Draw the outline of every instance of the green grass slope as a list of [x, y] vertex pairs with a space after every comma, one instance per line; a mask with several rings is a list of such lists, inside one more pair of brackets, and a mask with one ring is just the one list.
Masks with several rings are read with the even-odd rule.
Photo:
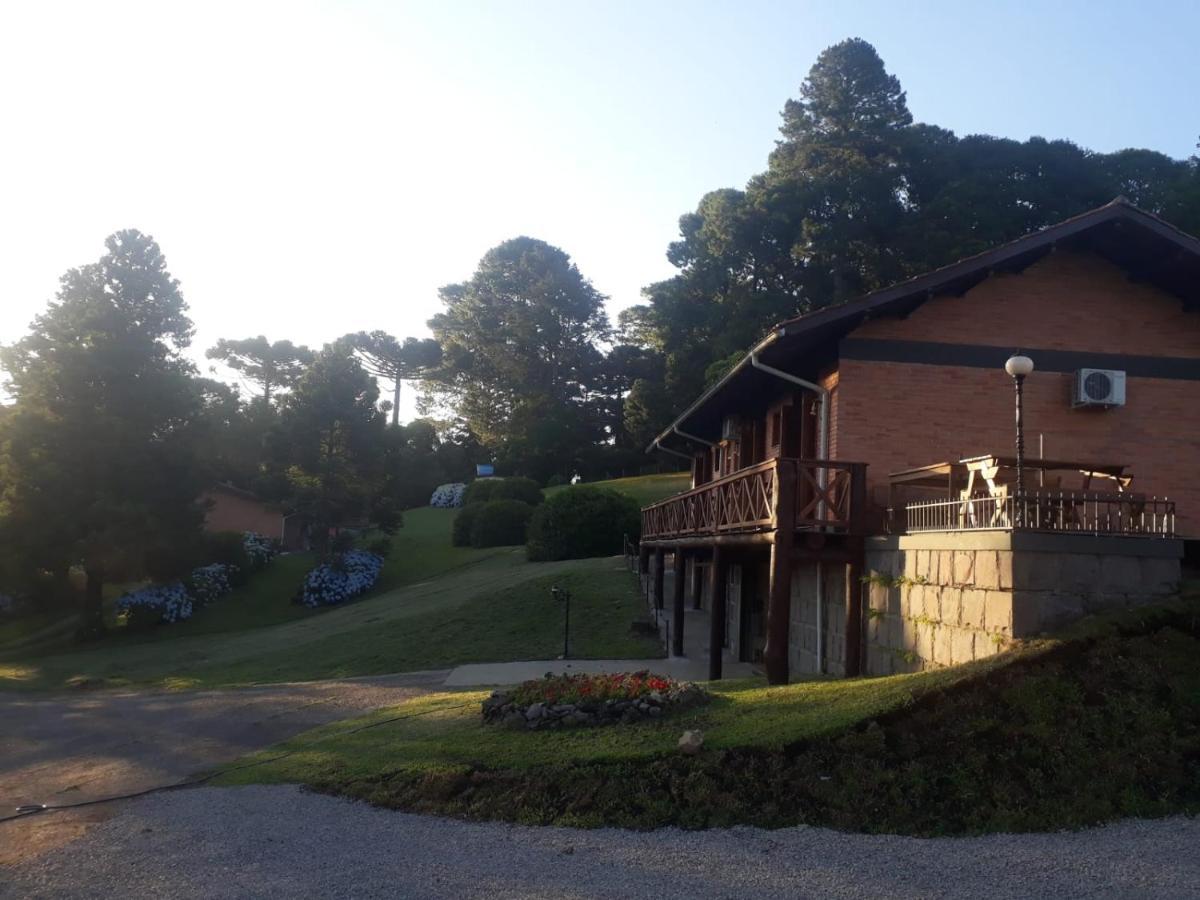
[[[1041, 641], [969, 666], [887, 678], [799, 684], [770, 689], [747, 682], [717, 685], [712, 705], [656, 722], [594, 730], [547, 732], [509, 731], [480, 723], [478, 692], [440, 694], [412, 701], [404, 706], [308, 733], [247, 761], [251, 765], [223, 776], [225, 783], [294, 781], [394, 808], [466, 817], [564, 825], [638, 827], [814, 824], [861, 831], [932, 835], [1073, 828], [1123, 817], [1200, 812], [1200, 605], [1193, 601], [1092, 624], [1058, 640]], [[707, 737], [704, 753], [692, 760], [673, 751], [684, 728], [701, 728]]]
[[[692, 480], [689, 473], [665, 473], [608, 480], [586, 483], [599, 487], [608, 488], [633, 497], [642, 507], [689, 489]], [[544, 490], [547, 496], [565, 489], [565, 485]]]
[[557, 580], [574, 591], [572, 634], [576, 654], [640, 658], [662, 654], [658, 641], [633, 632], [630, 625], [645, 613], [633, 579], [617, 560], [601, 559], [538, 564], [525, 562], [523, 552], [511, 549], [415, 584], [394, 588], [354, 603], [269, 626], [150, 640], [115, 639], [75, 652], [8, 657], [0, 662], [0, 689], [60, 689], [82, 681], [96, 686], [209, 687], [380, 674], [455, 666], [461, 663], [546, 658], [561, 652], [561, 612], [549, 595], [550, 582]]

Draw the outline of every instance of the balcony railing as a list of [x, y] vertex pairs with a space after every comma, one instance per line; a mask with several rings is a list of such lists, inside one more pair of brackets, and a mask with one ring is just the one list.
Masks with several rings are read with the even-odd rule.
[[966, 499], [909, 502], [902, 508], [889, 511], [889, 529], [892, 533], [971, 530], [1019, 530], [1091, 534], [1174, 537], [1175, 533], [1175, 502], [1168, 499], [1127, 494], [1052, 492], [1032, 492], [1023, 497], [979, 495]]
[[835, 461], [784, 458], [764, 461], [642, 509], [642, 538], [652, 540], [771, 532], [790, 517], [794, 529], [859, 533], [865, 508], [865, 464]]

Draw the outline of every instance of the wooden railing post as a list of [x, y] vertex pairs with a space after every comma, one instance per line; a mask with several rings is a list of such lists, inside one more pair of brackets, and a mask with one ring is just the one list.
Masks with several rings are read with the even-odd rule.
[[659, 610], [663, 609], [664, 603], [665, 561], [665, 550], [660, 547], [654, 550], [655, 566], [653, 585], [653, 596], [655, 608]]
[[672, 645], [671, 651], [672, 655], [678, 657], [683, 656], [684, 652], [685, 585], [686, 575], [686, 560], [685, 551], [681, 548], [677, 547], [674, 552], [673, 568], [672, 617], [672, 627], [671, 631]]
[[714, 545], [709, 570], [710, 596], [709, 679], [713, 681], [722, 679], [722, 658], [725, 633], [727, 580], [727, 571], [725, 555], [719, 545]]
[[791, 460], [780, 460], [776, 469], [776, 502], [774, 514], [774, 538], [770, 551], [769, 590], [767, 614], [767, 635], [764, 658], [768, 682], [774, 685], [787, 683], [789, 676], [788, 652], [790, 623], [791, 567], [796, 518], [797, 476], [795, 465]]

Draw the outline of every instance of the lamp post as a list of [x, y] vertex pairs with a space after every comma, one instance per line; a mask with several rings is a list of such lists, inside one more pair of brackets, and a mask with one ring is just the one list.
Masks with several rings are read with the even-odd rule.
[[1034, 361], [1018, 351], [1005, 362], [1005, 371], [1014, 379], [1015, 393], [1016, 455], [1017, 465], [1017, 478], [1014, 517], [1014, 524], [1022, 526], [1024, 515], [1024, 439], [1023, 416], [1023, 384], [1025, 379], [1034, 369]]

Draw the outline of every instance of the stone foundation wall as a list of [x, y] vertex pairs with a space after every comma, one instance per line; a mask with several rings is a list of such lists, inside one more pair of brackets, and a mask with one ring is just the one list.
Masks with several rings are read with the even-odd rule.
[[869, 539], [866, 556], [866, 674], [888, 674], [967, 662], [999, 652], [1012, 640], [1056, 629], [1089, 613], [1161, 601], [1179, 589], [1182, 540], [996, 532], [948, 532]]

